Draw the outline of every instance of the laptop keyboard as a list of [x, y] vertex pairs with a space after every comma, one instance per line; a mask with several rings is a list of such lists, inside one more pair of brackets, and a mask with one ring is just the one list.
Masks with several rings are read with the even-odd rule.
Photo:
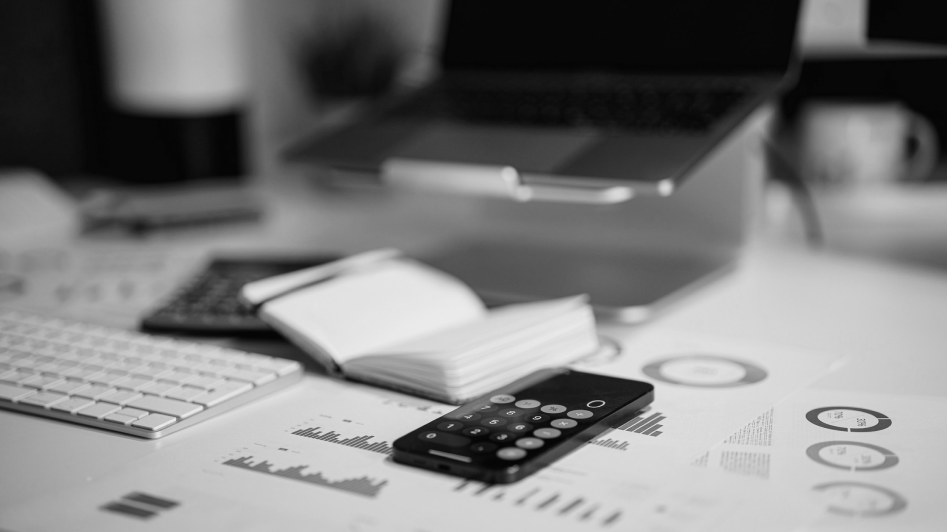
[[13, 410], [147, 438], [157, 438], [208, 419], [296, 382], [302, 377], [302, 367], [298, 362], [204, 344], [148, 335], [0, 308], [0, 409]]
[[548, 127], [593, 127], [608, 130], [656, 130], [664, 132], [700, 132], [708, 130], [715, 121], [748, 95], [747, 89], [735, 86], [675, 83], [670, 85], [614, 83], [598, 83], [543, 86], [539, 83], [525, 88], [516, 84], [487, 86], [452, 84], [438, 84], [426, 94], [399, 108], [395, 114], [450, 119], [475, 123], [479, 122]]

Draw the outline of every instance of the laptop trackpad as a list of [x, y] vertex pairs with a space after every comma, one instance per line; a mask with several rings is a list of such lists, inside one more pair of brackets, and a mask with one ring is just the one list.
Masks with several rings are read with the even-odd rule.
[[473, 164], [513, 166], [516, 170], [534, 172], [552, 172], [572, 157], [598, 139], [600, 135], [593, 131], [583, 132], [502, 127], [456, 125], [438, 123], [413, 136], [393, 149], [389, 157], [413, 159], [459, 162]]

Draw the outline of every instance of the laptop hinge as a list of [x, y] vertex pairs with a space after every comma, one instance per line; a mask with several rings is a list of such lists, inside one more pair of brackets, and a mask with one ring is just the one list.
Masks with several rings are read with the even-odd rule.
[[381, 167], [381, 179], [386, 185], [399, 188], [510, 199], [518, 202], [539, 201], [604, 205], [626, 202], [634, 196], [631, 188], [622, 186], [594, 187], [559, 186], [546, 184], [540, 185], [527, 185], [523, 183], [520, 173], [512, 166], [498, 166], [393, 158], [385, 161]]

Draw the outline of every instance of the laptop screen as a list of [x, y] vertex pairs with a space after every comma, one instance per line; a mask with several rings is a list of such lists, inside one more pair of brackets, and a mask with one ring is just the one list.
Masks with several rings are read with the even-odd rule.
[[597, 70], [622, 72], [687, 73], [784, 73], [790, 61], [799, 7], [799, 0], [508, 0], [454, 0], [451, 6], [443, 52], [443, 64], [446, 69], [484, 69]]

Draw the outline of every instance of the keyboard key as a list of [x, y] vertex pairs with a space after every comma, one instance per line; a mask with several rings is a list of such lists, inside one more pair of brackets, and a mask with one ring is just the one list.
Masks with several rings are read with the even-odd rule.
[[149, 378], [145, 378], [129, 376], [114, 382], [112, 386], [133, 390], [139, 390], [154, 381]]
[[200, 388], [206, 390], [211, 390], [218, 386], [223, 385], [226, 381], [222, 377], [204, 375], [190, 380], [187, 382], [188, 386]]
[[164, 396], [168, 398], [184, 401], [190, 401], [195, 397], [205, 393], [207, 390], [200, 388], [193, 387], [188, 385], [189, 386], [183, 386], [168, 392]]
[[253, 388], [252, 384], [233, 381], [228, 381], [228, 383], [212, 391], [194, 398], [192, 402], [203, 405], [206, 407], [210, 407], [232, 398], [236, 396], [251, 390]]
[[84, 380], [94, 383], [111, 386], [115, 382], [124, 378], [125, 378], [125, 374], [108, 371], [101, 371], [88, 377]]
[[117, 404], [124, 405], [144, 396], [140, 393], [129, 390], [117, 390], [112, 393], [100, 397], [101, 401]]
[[64, 383], [63, 379], [57, 376], [53, 376], [44, 374], [37, 374], [18, 382], [22, 386], [27, 386], [39, 389], [42, 389], [52, 387], [58, 384]]
[[203, 410], [203, 406], [182, 401], [150, 395], [144, 397], [128, 403], [129, 407], [136, 408], [173, 416], [183, 419], [195, 414]]
[[80, 366], [78, 367], [74, 367], [67, 370], [63, 371], [61, 375], [67, 377], [71, 377], [77, 379], [85, 379], [99, 372], [100, 368], [95, 368], [87, 366]]
[[153, 431], [157, 431], [169, 426], [178, 421], [175, 417], [159, 414], [151, 414], [132, 423], [132, 426]]
[[99, 384], [92, 384], [85, 388], [81, 389], [74, 392], [75, 395], [92, 399], [99, 399], [99, 398], [115, 391], [112, 387]]
[[56, 403], [50, 407], [52, 410], [72, 414], [95, 403], [93, 401], [85, 398], [77, 397], [72, 397], [64, 401]]
[[299, 362], [291, 360], [273, 358], [268, 361], [258, 361], [254, 363], [258, 367], [267, 369], [276, 372], [278, 375], [283, 376], [298, 370], [302, 367]]
[[180, 388], [176, 383], [160, 381], [158, 382], [154, 382], [142, 388], [140, 391], [148, 394], [162, 396], [171, 391]]
[[113, 413], [101, 418], [106, 421], [123, 425], [127, 425], [135, 421], [137, 421], [137, 417], [125, 415], [117, 413]]
[[151, 413], [140, 409], [126, 407], [115, 413], [117, 414], [130, 416], [139, 419]]
[[121, 409], [119, 405], [107, 403], [96, 403], [77, 411], [77, 415], [90, 418], [101, 419], [106, 416]]
[[51, 406], [51, 405], [69, 398], [67, 395], [53, 392], [40, 392], [22, 398], [17, 401], [22, 404], [27, 404], [36, 406], [47, 407]]
[[6, 383], [0, 383], [0, 400], [14, 401], [36, 393], [36, 390], [32, 388], [28, 388]]
[[243, 369], [230, 369], [219, 373], [223, 376], [229, 379], [248, 382], [252, 383], [259, 386], [276, 378], [276, 374], [269, 372], [265, 372]]
[[66, 380], [48, 389], [52, 391], [69, 394], [72, 395], [88, 387], [88, 384], [77, 380]]

